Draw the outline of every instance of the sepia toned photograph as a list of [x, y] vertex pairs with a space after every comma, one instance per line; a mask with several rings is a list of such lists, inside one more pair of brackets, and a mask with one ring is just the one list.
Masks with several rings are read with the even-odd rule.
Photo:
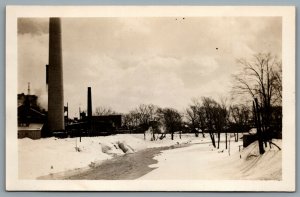
[[255, 13], [255, 7], [233, 7], [229, 8], [215, 7], [207, 9], [200, 7], [178, 9], [174, 7], [87, 7], [79, 14], [74, 7], [23, 7], [13, 6], [7, 9], [7, 108], [7, 155], [6, 160], [7, 190], [52, 190], [151, 191], [295, 191], [295, 44], [295, 16], [294, 7], [258, 7]]

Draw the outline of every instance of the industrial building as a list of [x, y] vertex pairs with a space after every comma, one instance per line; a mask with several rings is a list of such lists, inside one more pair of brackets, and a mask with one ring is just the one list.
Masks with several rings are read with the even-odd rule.
[[33, 139], [38, 139], [42, 137], [42, 129], [44, 128], [44, 124], [46, 121], [46, 114], [45, 110], [40, 109], [40, 108], [37, 103], [38, 96], [27, 94], [26, 96], [23, 92], [22, 94], [18, 94], [18, 138], [23, 138], [27, 137]]
[[87, 102], [87, 114], [84, 112], [80, 112], [80, 119], [75, 123], [68, 124], [66, 128], [70, 136], [98, 136], [116, 134], [121, 127], [122, 123], [122, 116], [120, 115], [111, 115], [93, 116], [92, 109], [92, 98], [91, 87], [88, 87]]
[[61, 23], [60, 18], [50, 18], [49, 23], [49, 63], [46, 67], [46, 83], [48, 87], [48, 112], [40, 110], [37, 104], [38, 97], [34, 95], [31, 95], [28, 87], [28, 94], [18, 94], [18, 138], [28, 137], [33, 139], [37, 139], [41, 137], [46, 137], [55, 136], [59, 137], [78, 136], [89, 136], [108, 135], [116, 133], [121, 126], [121, 115], [95, 116], [92, 115], [92, 104], [91, 87], [88, 87], [87, 106], [87, 114], [83, 113], [80, 113], [80, 117], [78, 121], [69, 121], [68, 106], [64, 106], [64, 96], [63, 73]]

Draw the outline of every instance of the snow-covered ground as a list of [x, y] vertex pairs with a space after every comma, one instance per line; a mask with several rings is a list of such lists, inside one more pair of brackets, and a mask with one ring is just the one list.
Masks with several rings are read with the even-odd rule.
[[[162, 153], [154, 158], [159, 162], [150, 167], [157, 168], [144, 176], [139, 178], [140, 179], [150, 180], [155, 179], [165, 180], [174, 179], [186, 180], [190, 179], [215, 180], [241, 180], [239, 179], [248, 180], [282, 180], [282, 158], [281, 151], [273, 145], [271, 150], [268, 145], [264, 154], [260, 156], [258, 149], [258, 143], [255, 142], [240, 151], [238, 147], [242, 143], [238, 142], [231, 142], [230, 154], [228, 149], [226, 150], [224, 146], [225, 143], [221, 143], [220, 149], [214, 149], [211, 145], [203, 144], [198, 144], [184, 148], [168, 150], [163, 151]], [[275, 144], [281, 147], [281, 140], [272, 140]]]
[[150, 135], [146, 135], [146, 141], [143, 134], [118, 134], [118, 135], [95, 137], [82, 137], [80, 143], [79, 138], [68, 138], [62, 139], [51, 137], [53, 138], [44, 138], [37, 140], [33, 140], [28, 138], [18, 139], [18, 153], [19, 179], [35, 179], [38, 177], [65, 171], [89, 166], [101, 161], [109, 159], [116, 155], [122, 155], [122, 154], [135, 152], [143, 149], [155, 147], [170, 146], [176, 144], [182, 144], [191, 142], [194, 138], [193, 135], [183, 135], [181, 140], [177, 134], [172, 142], [169, 135], [163, 140], [150, 141]]
[[[177, 133], [173, 142], [168, 134], [164, 140], [149, 141], [151, 137], [147, 135], [144, 141], [144, 134], [121, 134], [117, 135], [102, 137], [83, 137], [79, 143], [79, 138], [67, 138], [63, 139], [53, 138], [47, 138], [36, 140], [32, 140], [27, 138], [18, 140], [19, 146], [19, 179], [35, 179], [39, 177], [60, 172], [91, 166], [97, 163], [111, 158], [116, 155], [120, 155], [134, 152], [148, 148], [168, 146], [176, 144], [194, 144], [191, 146], [163, 151], [160, 155], [156, 156], [158, 163], [151, 166], [157, 168], [139, 179], [242, 179], [281, 179], [281, 152], [274, 145], [272, 149], [267, 149], [265, 154], [261, 156], [258, 153], [257, 143], [252, 144], [243, 150], [239, 151], [242, 141], [236, 142], [231, 137], [230, 144], [230, 149], [225, 150], [225, 143], [221, 142], [219, 150], [212, 147], [210, 139], [208, 135], [203, 139], [201, 134], [197, 139], [193, 134], [184, 134], [180, 140]], [[273, 142], [281, 148], [281, 140], [277, 140]], [[224, 134], [221, 139], [224, 140]]]

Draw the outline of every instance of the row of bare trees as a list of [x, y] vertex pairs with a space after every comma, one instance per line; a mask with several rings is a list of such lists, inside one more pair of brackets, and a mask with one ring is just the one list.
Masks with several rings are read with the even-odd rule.
[[100, 107], [96, 107], [94, 114], [94, 115], [98, 116], [107, 115], [111, 115], [118, 114], [118, 113], [114, 111], [111, 107], [103, 106], [98, 106]]
[[[243, 105], [231, 105], [227, 103], [225, 99], [223, 99], [219, 102], [209, 97], [201, 97], [203, 98], [193, 100], [193, 104], [189, 106], [186, 110], [186, 115], [187, 123], [191, 131], [193, 131], [197, 137], [199, 132], [202, 132], [203, 138], [205, 135], [205, 133], [208, 133], [211, 139], [213, 146], [219, 148], [220, 146], [220, 134], [225, 132], [225, 144], [227, 150], [227, 133], [236, 131], [235, 136], [236, 136], [235, 140], [238, 141], [238, 132], [246, 131], [249, 127], [250, 114], [250, 110], [247, 106]], [[215, 133], [217, 136], [217, 141], [215, 138]]]
[[[258, 127], [257, 120], [259, 120], [259, 125], [264, 137], [264, 141], [268, 139], [268, 134], [272, 129], [272, 125], [275, 119], [277, 122], [282, 120], [277, 115], [274, 119], [274, 108], [281, 108], [282, 96], [282, 76], [281, 61], [270, 54], [257, 54], [251, 59], [238, 59], [237, 62], [240, 66], [241, 70], [237, 74], [233, 75], [233, 85], [231, 94], [235, 99], [220, 99], [219, 102], [209, 97], [204, 97], [192, 100], [192, 104], [182, 113], [173, 108], [163, 108], [150, 104], [148, 105], [142, 104], [132, 110], [128, 113], [123, 115], [123, 125], [126, 129], [145, 131], [155, 122], [163, 126], [166, 133], [170, 133], [173, 140], [174, 132], [186, 129], [198, 136], [201, 132], [204, 138], [206, 132], [210, 136], [213, 146], [219, 148], [220, 144], [220, 134], [225, 132], [227, 149], [227, 132], [234, 132], [236, 142], [239, 137], [239, 132], [243, 132], [248, 131], [250, 127]], [[96, 115], [116, 114], [111, 108], [105, 108], [101, 107], [96, 109]], [[254, 111], [252, 104], [254, 100], [258, 100]]]
[[144, 130], [148, 128], [151, 121], [156, 121], [158, 120], [158, 116], [157, 113], [158, 107], [154, 105], [150, 104], [149, 105], [143, 104], [141, 104], [136, 108], [132, 110], [127, 114], [126, 113], [123, 117], [123, 124], [126, 128], [131, 129], [135, 129], [139, 128]]
[[182, 114], [177, 111], [176, 109], [168, 108], [161, 108], [152, 104], [147, 105], [145, 104], [141, 104], [136, 108], [123, 116], [123, 126], [129, 129], [136, 130], [143, 132], [147, 130], [150, 126], [153, 127], [157, 128], [159, 126], [164, 128], [163, 131], [157, 131], [155, 132], [159, 132], [170, 133], [172, 139], [174, 138], [174, 134], [176, 131], [180, 131], [182, 127]]

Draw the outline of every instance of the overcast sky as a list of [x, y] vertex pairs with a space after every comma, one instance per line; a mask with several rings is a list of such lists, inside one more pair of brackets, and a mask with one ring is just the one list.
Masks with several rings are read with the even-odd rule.
[[[140, 104], [153, 104], [163, 107], [171, 107], [181, 110], [185, 109], [191, 102], [192, 97], [210, 96], [217, 100], [222, 96], [229, 97], [232, 84], [232, 74], [237, 72], [239, 67], [236, 63], [236, 58], [248, 58], [258, 52], [270, 52], [281, 58], [282, 39], [282, 25], [280, 17], [230, 17], [158, 18], [62, 18], [62, 36], [64, 83], [64, 101], [69, 103], [71, 117], [78, 116], [78, 108], [86, 109], [87, 97], [87, 87], [92, 86], [93, 110], [98, 106], [108, 106], [118, 112], [126, 113]], [[31, 93], [39, 96], [40, 103], [47, 108], [47, 92], [45, 80], [45, 66], [48, 62], [48, 27], [49, 19], [43, 18], [24, 18], [18, 20], [18, 93], [27, 92], [27, 83], [31, 82]]]

